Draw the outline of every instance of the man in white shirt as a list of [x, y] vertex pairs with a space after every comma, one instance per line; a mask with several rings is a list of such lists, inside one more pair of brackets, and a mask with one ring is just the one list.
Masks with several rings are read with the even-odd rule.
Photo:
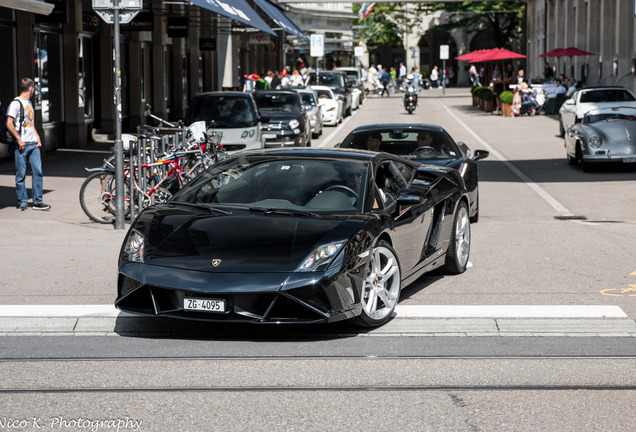
[[17, 208], [21, 211], [26, 211], [28, 207], [28, 199], [25, 181], [27, 170], [27, 164], [31, 166], [32, 176], [32, 197], [34, 210], [48, 210], [52, 207], [42, 201], [43, 187], [43, 179], [40, 149], [42, 145], [41, 140], [35, 126], [35, 120], [34, 109], [30, 101], [34, 93], [34, 81], [29, 78], [23, 78], [20, 83], [20, 95], [9, 104], [7, 111], [7, 130], [16, 140], [11, 146], [14, 156], [16, 176], [15, 175], [16, 192], [18, 200]]

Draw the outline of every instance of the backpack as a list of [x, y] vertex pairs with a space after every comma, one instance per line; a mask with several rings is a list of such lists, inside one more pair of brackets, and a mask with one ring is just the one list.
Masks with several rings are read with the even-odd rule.
[[16, 98], [5, 107], [0, 104], [0, 142], [7, 144], [12, 144], [17, 141], [7, 128], [7, 114], [10, 104], [14, 101], [18, 101], [20, 108], [20, 119], [18, 133], [21, 134], [22, 126], [22, 122], [24, 119], [24, 108], [21, 102]]

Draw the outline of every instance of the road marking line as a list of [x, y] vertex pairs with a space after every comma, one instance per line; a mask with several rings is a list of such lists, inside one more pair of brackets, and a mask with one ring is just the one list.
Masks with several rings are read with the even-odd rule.
[[[399, 318], [421, 318], [425, 317], [444, 318], [585, 318], [626, 318], [627, 316], [619, 306], [590, 305], [451, 305], [397, 305], [396, 312]], [[103, 305], [0, 305], [0, 317], [102, 317], [137, 316], [120, 311], [110, 304]]]
[[473, 130], [458, 117], [447, 105], [440, 101], [440, 102], [450, 115], [470, 134], [495, 157], [502, 162], [515, 174], [522, 180], [543, 199], [557, 211], [562, 216], [575, 216], [569, 210], [547, 192], [535, 183], [527, 176], [484, 140]]
[[327, 145], [334, 137], [352, 118], [357, 112], [358, 110], [352, 112], [350, 116], [345, 118], [340, 125], [336, 127], [334, 131], [323, 140], [318, 146], [319, 147], [326, 147]]
[[409, 318], [626, 318], [627, 316], [619, 306], [569, 305], [473, 305], [469, 306], [463, 305], [454, 306], [450, 305], [429, 305], [425, 306], [397, 305], [396, 312], [398, 317]]

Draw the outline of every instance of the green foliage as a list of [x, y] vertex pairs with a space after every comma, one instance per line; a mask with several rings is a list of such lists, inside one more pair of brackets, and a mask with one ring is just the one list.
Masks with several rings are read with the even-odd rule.
[[479, 94], [479, 98], [486, 101], [492, 101], [493, 99], [493, 94], [492, 90], [488, 87], [482, 87], [482, 88]]
[[458, 29], [463, 29], [470, 33], [482, 30], [489, 30], [494, 40], [496, 47], [511, 47], [513, 41], [519, 40], [525, 32], [525, 17], [526, 1], [475, 1], [420, 3], [417, 8], [420, 13], [429, 14], [437, 12], [445, 12], [439, 24], [430, 28], [430, 31], [441, 32], [448, 32]]
[[507, 104], [512, 105], [512, 103], [514, 95], [512, 92], [508, 91], [504, 91], [499, 95], [499, 99], [502, 104]]
[[[398, 47], [403, 47], [403, 39], [406, 29], [410, 29], [416, 22], [417, 16], [412, 13], [406, 14], [405, 3], [376, 3], [372, 11], [366, 18], [361, 21], [354, 19], [353, 26], [364, 26], [355, 36], [365, 41], [369, 50], [375, 50], [379, 45], [388, 44]], [[353, 3], [353, 12], [357, 14], [362, 4], [360, 3]], [[412, 10], [412, 6], [409, 6], [410, 10]]]

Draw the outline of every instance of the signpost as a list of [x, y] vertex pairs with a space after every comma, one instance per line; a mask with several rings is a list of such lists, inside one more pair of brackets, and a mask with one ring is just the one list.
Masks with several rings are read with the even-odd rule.
[[324, 34], [312, 34], [310, 37], [310, 56], [317, 58], [316, 65], [317, 73], [318, 71], [319, 58], [322, 58], [324, 55]]
[[115, 93], [114, 97], [115, 113], [115, 152], [116, 208], [115, 229], [125, 229], [124, 201], [123, 149], [122, 136], [121, 76], [120, 41], [120, 24], [125, 24], [130, 22], [142, 8], [142, 0], [92, 0], [93, 8], [98, 15], [108, 24], [114, 24], [114, 87]]
[[445, 92], [446, 70], [446, 60], [449, 59], [449, 45], [440, 45], [440, 59], [443, 60], [442, 71], [441, 75], [442, 79], [443, 96], [444, 94], [445, 96]]

